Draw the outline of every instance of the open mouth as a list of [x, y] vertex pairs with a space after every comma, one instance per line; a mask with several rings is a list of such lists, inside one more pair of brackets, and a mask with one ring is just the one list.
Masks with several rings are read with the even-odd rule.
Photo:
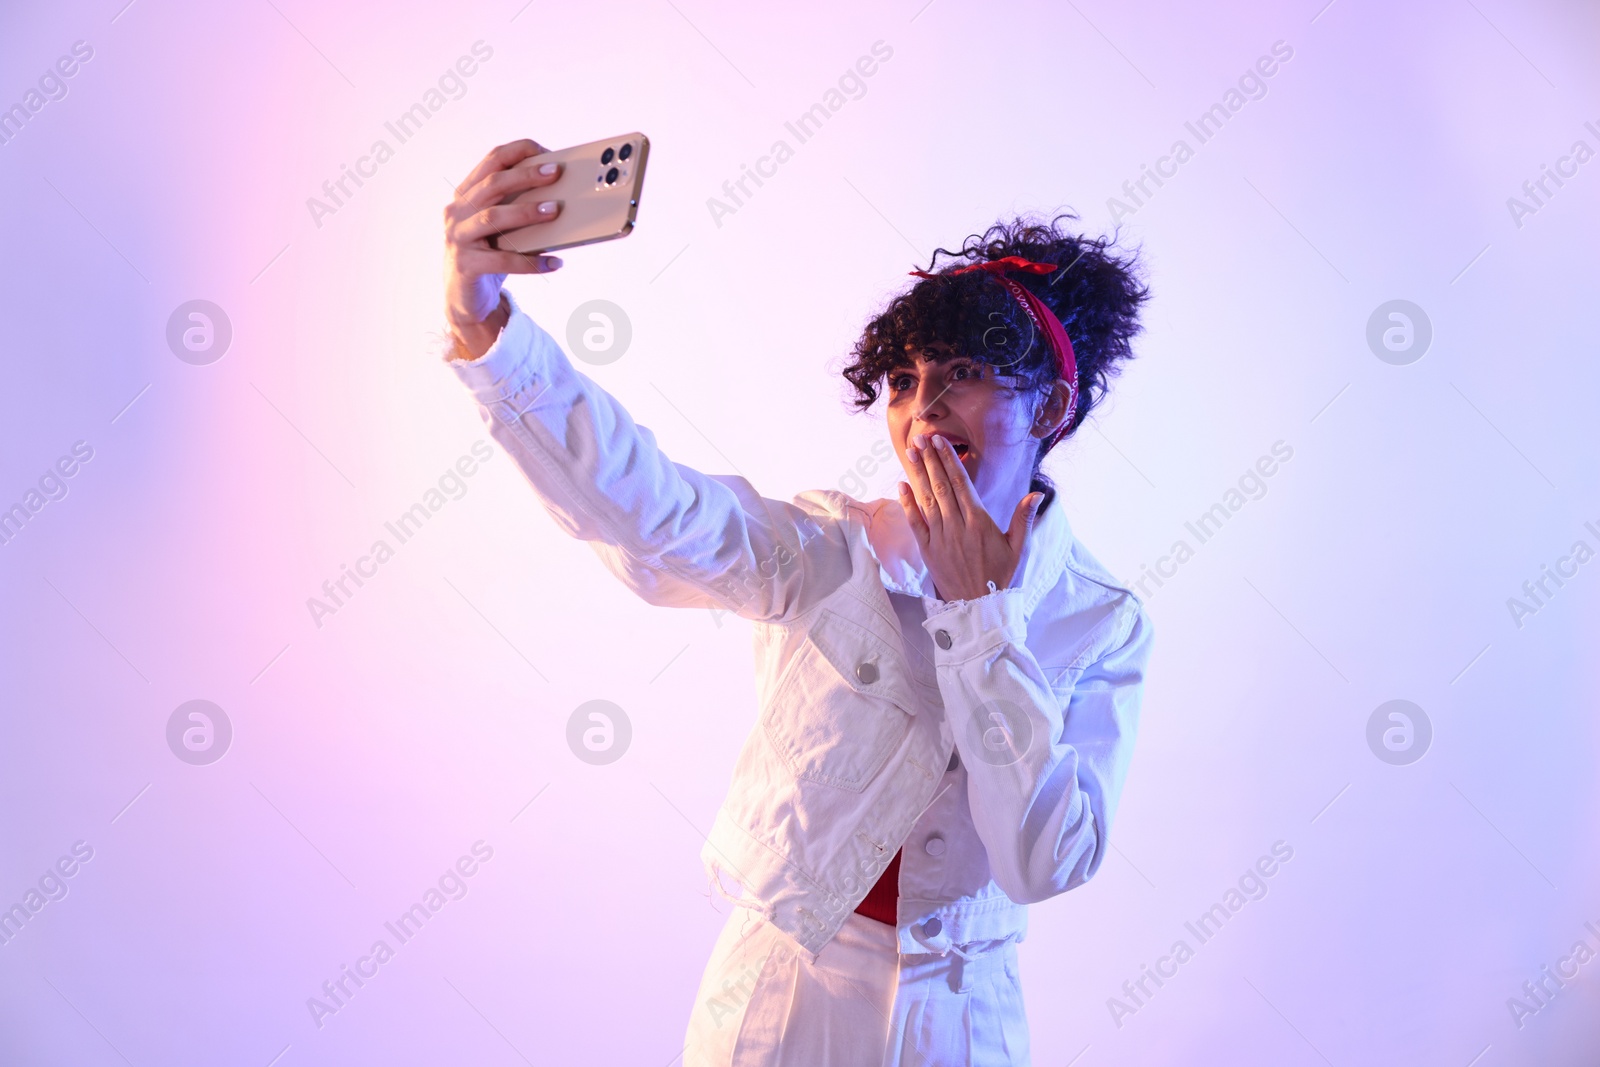
[[[964, 459], [970, 451], [970, 444], [965, 440], [946, 434], [942, 433], [938, 436], [942, 436], [948, 441], [958, 458]], [[931, 445], [931, 434], [929, 444]]]
[[[973, 451], [973, 447], [960, 438], [940, 432], [939, 436], [950, 442], [950, 450], [954, 451], [956, 459], [964, 459]], [[933, 446], [933, 431], [928, 436], [928, 446]]]

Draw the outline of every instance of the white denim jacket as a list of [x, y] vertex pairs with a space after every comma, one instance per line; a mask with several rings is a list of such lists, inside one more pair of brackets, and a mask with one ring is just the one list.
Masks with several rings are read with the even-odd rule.
[[753, 622], [759, 715], [736, 762], [730, 788], [701, 854], [711, 877], [739, 883], [739, 896], [815, 958], [902, 847], [897, 928], [902, 953], [945, 952], [975, 942], [1025, 936], [1027, 905], [1085, 883], [1100, 867], [1134, 743], [1153, 628], [1136, 595], [1106, 572], [1073, 537], [1058, 498], [1038, 516], [1013, 586], [966, 602], [936, 600], [914, 537], [897, 501], [861, 502], [833, 489], [808, 491], [787, 502], [762, 497], [742, 476], [705, 474], [671, 461], [613, 397], [573, 366], [554, 339], [521, 311], [507, 293], [511, 316], [494, 346], [479, 359], [450, 364], [478, 401], [493, 436], [516, 462], [559, 527], [588, 542], [611, 572], [650, 604], [728, 610]]

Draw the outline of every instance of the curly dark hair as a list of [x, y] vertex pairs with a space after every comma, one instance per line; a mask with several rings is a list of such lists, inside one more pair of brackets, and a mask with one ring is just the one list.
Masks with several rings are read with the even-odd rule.
[[[1022, 379], [1014, 387], [1042, 403], [1055, 379], [1054, 357], [1047, 343], [1038, 337], [1019, 303], [985, 272], [949, 273], [961, 266], [1015, 256], [1059, 266], [1046, 276], [1014, 272], [1007, 275], [1027, 288], [1058, 316], [1071, 339], [1078, 367], [1079, 402], [1073, 419], [1059, 439], [1072, 435], [1103, 397], [1121, 362], [1132, 357], [1131, 341], [1141, 330], [1137, 314], [1150, 295], [1136, 251], [1117, 248], [1117, 236], [1086, 237], [1069, 232], [1062, 224], [1079, 216], [1065, 211], [1049, 221], [1024, 216], [997, 223], [982, 234], [969, 235], [958, 252], [936, 248], [927, 269], [938, 276], [921, 280], [895, 298], [869, 322], [852, 351], [853, 360], [841, 372], [857, 393], [851, 402], [861, 412], [874, 405], [887, 372], [919, 355], [938, 363], [962, 356], [984, 362]], [[1034, 487], [1046, 492], [1046, 506], [1054, 493], [1050, 480], [1040, 472], [1040, 463], [1055, 442], [1042, 439], [1033, 466]], [[942, 272], [937, 268], [941, 255], [950, 261]]]

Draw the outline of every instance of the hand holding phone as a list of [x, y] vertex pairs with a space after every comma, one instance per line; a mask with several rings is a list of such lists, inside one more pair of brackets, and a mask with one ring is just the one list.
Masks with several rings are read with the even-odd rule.
[[445, 291], [447, 317], [457, 342], [455, 358], [478, 358], [492, 346], [508, 315], [499, 295], [506, 276], [515, 273], [545, 273], [561, 268], [560, 257], [538, 253], [626, 236], [634, 226], [649, 140], [636, 133], [553, 153], [527, 138], [493, 148], [457, 188], [455, 198], [445, 209], [446, 250]]
[[487, 154], [456, 189], [456, 196], [444, 210], [445, 242], [445, 301], [447, 318], [457, 343], [453, 358], [478, 358], [492, 345], [508, 316], [499, 294], [508, 273], [543, 273], [560, 268], [561, 260], [554, 256], [529, 256], [492, 248], [490, 238], [506, 230], [524, 227], [557, 213], [539, 210], [542, 198], [506, 205], [507, 198], [553, 184], [559, 176], [559, 166], [543, 173], [539, 167], [521, 168], [516, 165], [547, 150], [535, 142], [527, 139], [500, 145]]

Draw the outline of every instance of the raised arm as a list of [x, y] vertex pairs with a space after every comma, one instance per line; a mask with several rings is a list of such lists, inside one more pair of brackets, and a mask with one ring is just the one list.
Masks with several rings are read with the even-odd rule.
[[501, 285], [510, 273], [542, 273], [561, 267], [557, 257], [506, 252], [488, 246], [490, 235], [555, 218], [560, 210], [529, 201], [503, 205], [504, 198], [555, 180], [559, 172], [544, 174], [531, 158], [545, 151], [527, 140], [496, 148], [469, 176], [446, 211], [446, 307], [455, 342], [450, 364], [478, 401], [492, 435], [516, 462], [560, 528], [590, 543], [605, 564], [634, 591], [653, 605], [720, 608], [754, 619], [779, 619], [805, 609], [838, 586], [849, 575], [850, 559], [843, 531], [827, 514], [760, 496], [742, 476], [710, 476], [667, 459], [649, 429], [637, 425], [618, 401], [572, 364], [555, 340], [522, 311]]

